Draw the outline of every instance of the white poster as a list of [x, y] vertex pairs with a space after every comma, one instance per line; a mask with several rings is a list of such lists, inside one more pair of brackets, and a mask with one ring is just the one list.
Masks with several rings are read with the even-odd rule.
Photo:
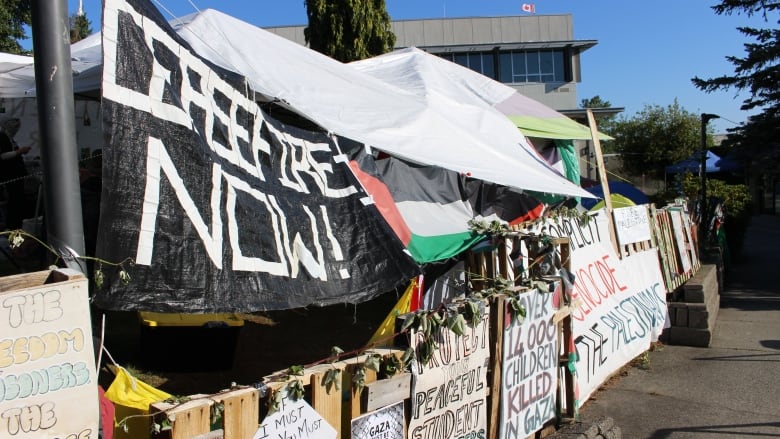
[[645, 205], [615, 208], [613, 214], [618, 240], [621, 246], [639, 242], [647, 241], [651, 239], [651, 232], [648, 211]]
[[[0, 292], [0, 437], [12, 439], [73, 438], [97, 438], [99, 413], [97, 384], [88, 295], [87, 279], [73, 270], [60, 270], [70, 276], [71, 280], [4, 292]], [[36, 276], [35, 274], [11, 276], [1, 279], [12, 284], [11, 277], [23, 281], [25, 276]]]
[[607, 218], [602, 212], [584, 223], [577, 218], [561, 217], [544, 225], [546, 233], [556, 237], [569, 237], [571, 244], [571, 272], [575, 277], [573, 299], [581, 305], [572, 311], [573, 335], [578, 358], [576, 366], [576, 378], [578, 393], [575, 397], [581, 405], [611, 375], [634, 358], [649, 348], [653, 335], [662, 329], [666, 320], [667, 308], [665, 297], [665, 288], [660, 276], [660, 265], [656, 251], [644, 252], [621, 261], [615, 252], [609, 237]]
[[351, 427], [352, 439], [404, 439], [404, 428], [405, 424], [404, 407], [404, 402], [400, 401], [394, 404], [360, 416], [351, 420]]
[[558, 355], [558, 336], [557, 325], [553, 320], [553, 293], [544, 293], [535, 289], [529, 292], [520, 294], [518, 299], [526, 310], [526, 318], [521, 322], [513, 321], [510, 316], [506, 316], [503, 340], [503, 360], [501, 398], [500, 439], [524, 439], [540, 429], [545, 422], [555, 417]]
[[[489, 339], [488, 324], [489, 310], [487, 306], [482, 321], [473, 328], [467, 326], [464, 334], [460, 337], [448, 329], [442, 327], [437, 335], [437, 344], [431, 359], [427, 364], [415, 363], [412, 368], [413, 377], [411, 418], [408, 431], [410, 439], [453, 439], [457, 438], [482, 439], [487, 435], [486, 409], [487, 367], [489, 360]], [[415, 331], [412, 335], [413, 345], [417, 351], [418, 362], [423, 348], [423, 334]]]
[[329, 424], [303, 399], [293, 400], [284, 395], [277, 411], [265, 417], [252, 439], [334, 439], [338, 436], [336, 430]]
[[689, 273], [692, 269], [690, 258], [688, 253], [683, 230], [683, 220], [681, 211], [673, 209], [669, 209], [669, 214], [672, 221], [672, 227], [677, 250], [679, 255], [684, 273]]

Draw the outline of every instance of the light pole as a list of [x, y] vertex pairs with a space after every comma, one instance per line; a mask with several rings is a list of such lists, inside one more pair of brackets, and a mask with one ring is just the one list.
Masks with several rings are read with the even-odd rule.
[[701, 116], [701, 135], [700, 180], [701, 184], [700, 195], [700, 203], [701, 209], [699, 231], [699, 239], [700, 249], [703, 250], [705, 242], [707, 225], [707, 203], [706, 180], [706, 163], [707, 157], [706, 130], [708, 121], [720, 117], [716, 114], [702, 113]]

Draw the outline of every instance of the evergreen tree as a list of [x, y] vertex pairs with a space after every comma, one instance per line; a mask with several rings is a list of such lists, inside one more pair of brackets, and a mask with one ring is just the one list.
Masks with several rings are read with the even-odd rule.
[[394, 48], [395, 36], [391, 31], [390, 20], [384, 0], [305, 0], [308, 20], [308, 25], [304, 30], [305, 39], [310, 48], [342, 62], [349, 62], [367, 58], [389, 52]]
[[80, 14], [76, 13], [70, 17], [70, 40], [71, 44], [81, 40], [92, 34], [91, 21], [86, 16], [86, 14]]
[[29, 38], [23, 26], [31, 24], [31, 5], [29, 0], [0, 0], [0, 52], [4, 52], [18, 54], [23, 54], [27, 53], [17, 41]]
[[739, 27], [738, 30], [754, 42], [745, 43], [745, 57], [731, 56], [726, 58], [734, 65], [734, 74], [707, 79], [696, 77], [692, 79], [693, 85], [707, 92], [732, 89], [749, 91], [750, 96], [744, 100], [741, 109], [746, 110], [762, 110], [757, 115], [750, 117], [745, 124], [737, 128], [729, 129], [730, 134], [728, 142], [735, 145], [749, 161], [755, 171], [776, 172], [780, 161], [780, 28], [772, 27], [770, 23], [780, 24], [778, 17], [780, 2], [765, 0], [724, 0], [712, 8], [719, 15], [743, 14], [750, 16], [762, 16], [767, 24], [768, 28]]

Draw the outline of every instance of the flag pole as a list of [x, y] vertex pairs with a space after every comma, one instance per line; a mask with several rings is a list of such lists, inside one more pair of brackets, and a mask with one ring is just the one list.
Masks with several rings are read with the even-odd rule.
[[86, 273], [83, 261], [76, 257], [84, 255], [85, 246], [81, 208], [81, 200], [76, 139], [72, 71], [70, 59], [70, 31], [66, 0], [32, 0], [31, 4], [35, 78], [40, 138], [41, 161], [43, 172], [45, 219], [48, 243], [63, 260], [67, 267]]

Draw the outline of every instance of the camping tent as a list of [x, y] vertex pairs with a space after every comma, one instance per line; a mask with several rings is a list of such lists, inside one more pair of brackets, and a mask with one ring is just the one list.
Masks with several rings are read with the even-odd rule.
[[[701, 152], [697, 151], [690, 157], [686, 159], [668, 166], [664, 169], [667, 174], [678, 174], [687, 172], [696, 174], [699, 173], [701, 165]], [[720, 172], [721, 170], [717, 163], [722, 159], [713, 152], [708, 150], [706, 158], [706, 173]]]
[[[101, 49], [101, 35], [97, 33], [71, 45], [71, 64], [74, 77], [73, 86], [75, 94], [88, 93], [95, 93], [100, 90], [102, 53]], [[0, 53], [0, 97], [7, 98], [35, 97], [35, 84], [34, 61], [33, 57]]]
[[[650, 203], [648, 197], [637, 187], [627, 182], [609, 181], [608, 185], [610, 193], [614, 195], [616, 194], [628, 199], [637, 205], [646, 204]], [[590, 186], [583, 185], [584, 188], [601, 199], [604, 199], [604, 187], [600, 184], [594, 184]], [[580, 202], [585, 208], [590, 209], [597, 204], [598, 200], [588, 199], [584, 199]]]

